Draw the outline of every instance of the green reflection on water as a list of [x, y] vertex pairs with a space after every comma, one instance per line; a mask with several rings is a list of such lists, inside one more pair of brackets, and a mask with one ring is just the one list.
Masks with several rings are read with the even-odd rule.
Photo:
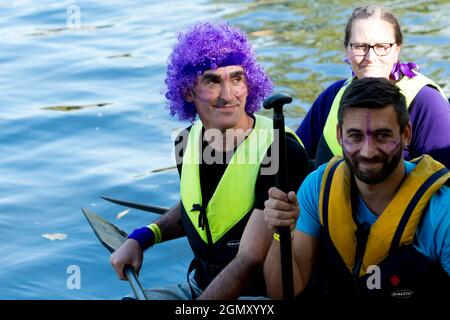
[[[224, 19], [246, 31], [258, 52], [258, 58], [265, 67], [275, 84], [275, 91], [283, 91], [293, 96], [294, 102], [285, 108], [288, 117], [301, 118], [318, 95], [335, 80], [349, 77], [351, 73], [350, 67], [342, 61], [344, 57], [343, 42], [345, 24], [352, 11], [358, 5], [353, 1], [317, 1], [211, 1], [219, 5], [232, 5], [240, 7], [231, 14], [225, 15]], [[378, 1], [376, 2], [390, 8], [399, 20], [404, 34], [405, 41], [400, 60], [420, 63], [421, 71], [437, 82], [450, 96], [450, 28], [446, 15], [450, 10], [450, 1], [446, 0], [435, 1], [401, 0], [399, 1]]]

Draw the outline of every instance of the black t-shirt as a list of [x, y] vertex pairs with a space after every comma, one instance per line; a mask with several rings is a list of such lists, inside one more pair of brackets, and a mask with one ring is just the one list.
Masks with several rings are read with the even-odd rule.
[[[202, 160], [199, 168], [203, 206], [206, 207], [227, 167], [228, 162], [233, 155], [236, 149], [225, 152], [218, 152], [209, 147], [208, 152], [215, 159], [221, 159], [224, 161], [217, 161], [211, 164], [207, 164]], [[299, 145], [296, 139], [290, 135], [286, 133], [286, 146], [287, 162], [288, 182], [289, 190], [297, 192], [306, 175], [311, 171], [312, 167], [310, 163], [305, 149]], [[268, 198], [268, 191], [276, 182], [276, 175], [261, 174], [261, 170], [270, 166], [271, 145], [270, 146], [260, 167], [255, 187], [255, 194], [256, 196], [254, 208], [264, 210], [264, 203]], [[181, 177], [182, 162], [181, 162], [186, 146], [188, 134], [191, 128], [191, 126], [180, 133], [175, 140], [175, 143], [178, 171]], [[202, 150], [204, 150], [210, 145], [204, 140], [202, 140]]]

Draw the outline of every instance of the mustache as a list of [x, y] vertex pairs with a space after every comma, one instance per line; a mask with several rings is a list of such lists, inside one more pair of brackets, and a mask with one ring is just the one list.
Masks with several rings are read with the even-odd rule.
[[379, 155], [371, 158], [367, 158], [362, 156], [357, 156], [353, 157], [353, 161], [356, 162], [373, 163], [384, 162], [386, 161], [386, 157], [382, 156], [383, 155]]
[[220, 98], [213, 104], [218, 107], [222, 107], [228, 105], [239, 105], [240, 102], [237, 100], [226, 100], [224, 99]]

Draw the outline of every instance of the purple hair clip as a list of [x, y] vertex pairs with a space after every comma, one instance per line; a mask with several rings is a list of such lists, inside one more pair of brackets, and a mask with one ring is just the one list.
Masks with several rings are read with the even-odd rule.
[[405, 63], [401, 63], [399, 61], [395, 63], [393, 67], [390, 75], [393, 80], [398, 81], [402, 78], [403, 75], [407, 76], [408, 78], [412, 78], [416, 76], [416, 74], [413, 70], [419, 71], [419, 66], [416, 64], [412, 62]]

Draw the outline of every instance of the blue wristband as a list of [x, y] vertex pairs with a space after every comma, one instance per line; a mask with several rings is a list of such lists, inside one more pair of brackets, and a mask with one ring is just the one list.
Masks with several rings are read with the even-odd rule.
[[143, 227], [141, 228], [135, 229], [128, 237], [129, 239], [133, 239], [137, 241], [143, 251], [147, 249], [152, 246], [155, 242], [155, 236], [151, 229], [147, 227]]

